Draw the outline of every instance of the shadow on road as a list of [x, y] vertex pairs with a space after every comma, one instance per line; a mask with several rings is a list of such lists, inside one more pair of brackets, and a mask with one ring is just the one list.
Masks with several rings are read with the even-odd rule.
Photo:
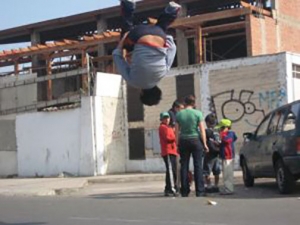
[[[206, 196], [211, 198], [238, 199], [260, 199], [283, 198], [296, 198], [300, 197], [300, 184], [298, 181], [295, 191], [291, 194], [282, 195], [278, 192], [277, 185], [273, 179], [259, 179], [255, 180], [255, 185], [250, 188], [245, 187], [242, 183], [240, 179], [238, 179], [235, 185], [235, 193], [232, 195], [220, 195], [220, 193], [210, 193]], [[141, 191], [130, 191], [126, 192], [123, 190], [122, 192], [118, 192], [98, 194], [89, 195], [89, 197], [97, 199], [144, 199], [161, 198], [165, 198], [162, 192], [153, 191], [149, 192]], [[190, 197], [195, 197], [194, 190], [193, 192], [194, 187], [193, 185]]]
[[112, 193], [100, 194], [90, 195], [90, 197], [98, 199], [140, 199], [151, 198], [149, 199], [155, 198], [159, 198], [163, 197], [163, 195], [162, 193], [144, 192], [125, 192], [127, 193], [121, 192], [123, 193]]
[[278, 190], [277, 185], [274, 181], [262, 181], [256, 180], [256, 182], [253, 187], [248, 188], [246, 187], [242, 184], [236, 184], [235, 187], [235, 193], [232, 195], [224, 195], [214, 194], [211, 196], [217, 196], [220, 198], [244, 199], [258, 199], [279, 198], [283, 198], [300, 197], [300, 183], [298, 183], [294, 192], [290, 194], [280, 194]]

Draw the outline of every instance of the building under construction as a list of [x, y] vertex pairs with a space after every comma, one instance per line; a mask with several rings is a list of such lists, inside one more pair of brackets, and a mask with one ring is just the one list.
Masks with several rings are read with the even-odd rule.
[[[300, 19], [298, 14], [299, 4], [298, 0], [291, 0], [287, 2], [283, 0], [247, 0], [243, 1], [233, 0], [178, 0], [183, 6], [181, 17], [172, 25], [178, 48], [177, 59], [173, 67], [230, 59], [276, 53], [285, 51], [300, 52], [300, 44], [297, 38], [300, 33]], [[42, 76], [86, 66], [86, 53], [93, 57], [92, 64], [99, 71], [114, 71], [110, 55], [118, 40], [121, 21], [119, 13], [121, 9], [117, 6], [76, 15], [32, 24], [0, 31], [0, 44], [29, 43], [30, 46], [18, 49], [8, 49], [0, 53], [0, 67], [14, 66], [1, 75], [12, 74], [16, 75], [31, 72], [37, 72], [38, 76]], [[147, 21], [158, 16], [169, 0], [148, 0], [138, 2], [136, 15], [139, 22]], [[61, 94], [62, 90], [57, 93], [52, 93], [56, 82], [49, 82], [47, 87], [39, 89], [39, 100], [51, 100]], [[64, 91], [72, 91], [75, 87], [84, 86], [84, 82], [74, 79], [69, 79]]]
[[[281, 52], [300, 53], [300, 15], [300, 2], [296, 0], [184, 0], [177, 0], [183, 7], [180, 16], [171, 26], [170, 30], [177, 44], [177, 55], [169, 76], [162, 81], [160, 85], [164, 92], [163, 100], [158, 107], [144, 107], [138, 100], [138, 91], [125, 85], [125, 125], [128, 138], [127, 148], [128, 157], [124, 160], [147, 160], [152, 163], [159, 147], [157, 137], [158, 116], [160, 111], [167, 110], [174, 100], [187, 94], [195, 94], [198, 100], [198, 105], [206, 113], [213, 111], [221, 117], [225, 115], [234, 121], [238, 134], [250, 127], [255, 127], [264, 114], [276, 106], [299, 97], [297, 92], [290, 93], [289, 84], [299, 80], [300, 68], [297, 55], [281, 54]], [[96, 72], [116, 73], [111, 55], [119, 40], [121, 23], [120, 8], [116, 6], [71, 16], [36, 23], [0, 31], [0, 45], [20, 43], [24, 43], [24, 47], [16, 49], [8, 49], [0, 52], [0, 93], [0, 115], [8, 115], [28, 111], [46, 111], [80, 105], [82, 97], [93, 95]], [[137, 3], [136, 17], [138, 23], [154, 23], [169, 0], [144, 0]], [[136, 166], [127, 162], [127, 168], [132, 171], [141, 170], [147, 171], [145, 164]], [[251, 121], [247, 119], [246, 126], [242, 118], [255, 112], [264, 112]], [[231, 111], [231, 103], [238, 103], [237, 111]], [[10, 99], [10, 92], [17, 92], [13, 88], [20, 90]], [[290, 82], [288, 72], [284, 72], [284, 68], [292, 73]], [[32, 96], [25, 99], [24, 92]], [[220, 101], [216, 98], [225, 95]], [[239, 109], [245, 110], [241, 115]], [[24, 93], [19, 92], [23, 87]], [[120, 137], [114, 133], [115, 137]]]

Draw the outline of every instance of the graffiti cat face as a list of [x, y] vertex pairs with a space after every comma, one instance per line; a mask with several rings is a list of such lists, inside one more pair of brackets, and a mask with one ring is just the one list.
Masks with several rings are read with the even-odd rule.
[[[260, 118], [264, 116], [264, 109], [258, 109], [256, 105], [252, 100], [253, 91], [247, 90], [241, 90], [238, 95], [238, 98], [234, 95], [235, 91], [231, 90], [229, 91], [221, 92], [211, 97], [210, 107], [212, 112], [216, 113], [220, 112], [222, 118], [226, 118], [230, 120], [234, 123], [244, 120], [247, 124], [253, 126], [257, 126], [259, 120], [252, 118]], [[221, 98], [217, 102], [222, 104], [216, 105], [217, 96]], [[223, 101], [221, 100], [227, 98], [227, 100]], [[221, 110], [217, 110], [217, 106]], [[250, 116], [255, 115], [256, 116]]]

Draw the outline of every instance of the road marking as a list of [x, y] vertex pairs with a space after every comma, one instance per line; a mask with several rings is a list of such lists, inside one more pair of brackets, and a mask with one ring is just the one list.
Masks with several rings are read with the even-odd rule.
[[106, 218], [88, 217], [70, 217], [71, 220], [91, 221], [106, 221], [124, 223], [149, 223], [154, 224], [152, 223], [161, 224], [179, 224], [198, 225], [226, 225], [228, 224], [220, 223], [206, 223], [190, 221], [169, 221], [151, 220], [132, 220], [128, 219], [110, 218]]

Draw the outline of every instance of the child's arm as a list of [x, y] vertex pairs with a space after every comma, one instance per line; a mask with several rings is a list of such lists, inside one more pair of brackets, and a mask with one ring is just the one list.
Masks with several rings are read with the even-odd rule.
[[236, 133], [234, 131], [233, 133], [234, 137], [233, 138], [234, 143], [237, 139]]
[[177, 145], [179, 142], [179, 135], [180, 127], [178, 123], [176, 123], [175, 126], [175, 138]]
[[200, 121], [198, 126], [199, 126], [200, 131], [202, 140], [203, 142], [204, 151], [207, 152], [209, 152], [209, 149], [207, 145], [207, 141], [206, 132], [205, 128], [204, 123], [203, 121]]
[[167, 54], [166, 58], [167, 66], [167, 70], [171, 70], [170, 69], [174, 61], [176, 54], [177, 47], [176, 46], [174, 42], [174, 40], [172, 36], [171, 35], [167, 35], [166, 41], [167, 49]]
[[169, 128], [165, 126], [161, 126], [159, 129], [159, 135], [161, 140], [168, 143], [172, 143], [176, 140], [174, 132], [172, 128]]
[[164, 134], [165, 138], [168, 143], [172, 143], [175, 142], [176, 138], [174, 132], [174, 130], [173, 129], [169, 127], [165, 127], [164, 130]]
[[129, 81], [130, 81], [130, 66], [124, 57], [123, 52], [123, 48], [124, 42], [128, 34], [127, 32], [120, 41], [116, 49], [115, 48], [112, 54], [115, 65], [118, 72], [123, 78], [124, 80]]

